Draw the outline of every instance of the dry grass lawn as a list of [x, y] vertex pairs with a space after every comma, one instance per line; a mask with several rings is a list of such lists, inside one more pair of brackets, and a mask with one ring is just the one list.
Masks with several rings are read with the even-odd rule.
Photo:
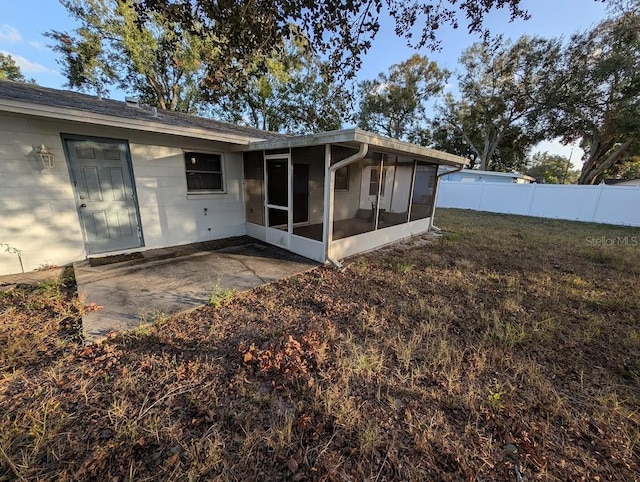
[[76, 336], [83, 305], [76, 297], [70, 277], [34, 288], [16, 287], [0, 294], [0, 480], [169, 480], [486, 481], [495, 480], [632, 481], [640, 478], [640, 244], [640, 230], [451, 210], [438, 210], [437, 223], [447, 234], [431, 245], [421, 239], [354, 258], [344, 272], [323, 268], [224, 300], [189, 314], [170, 318], [159, 315], [152, 326], [113, 336], [101, 346], [83, 347]]

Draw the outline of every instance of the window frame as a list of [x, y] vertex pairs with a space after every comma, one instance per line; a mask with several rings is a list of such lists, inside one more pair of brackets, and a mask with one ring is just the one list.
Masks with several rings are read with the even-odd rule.
[[[336, 176], [334, 186], [334, 191], [339, 192], [348, 192], [349, 190], [351, 177], [350, 174], [350, 166], [348, 165], [336, 170]], [[343, 169], [346, 169], [346, 187], [342, 188], [337, 187], [337, 173]]]
[[[185, 174], [186, 193], [188, 197], [195, 196], [217, 195], [222, 194], [227, 194], [226, 166], [224, 153], [211, 151], [187, 149], [183, 149], [184, 170]], [[220, 174], [221, 189], [190, 190], [188, 180], [189, 172], [196, 172], [212, 174]], [[220, 171], [198, 170], [192, 169], [188, 169], [187, 163], [188, 155], [194, 155], [215, 156], [219, 156], [220, 160]]]

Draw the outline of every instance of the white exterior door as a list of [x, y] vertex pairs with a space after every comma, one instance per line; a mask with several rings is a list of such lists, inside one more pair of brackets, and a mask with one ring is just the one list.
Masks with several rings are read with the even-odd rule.
[[128, 146], [126, 142], [106, 140], [96, 140], [65, 138], [65, 146], [76, 190], [76, 199], [88, 254], [104, 253], [139, 247], [143, 245], [137, 202], [132, 177]]

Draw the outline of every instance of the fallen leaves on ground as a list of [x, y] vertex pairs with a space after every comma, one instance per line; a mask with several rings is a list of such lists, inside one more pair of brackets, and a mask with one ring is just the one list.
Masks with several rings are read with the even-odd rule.
[[66, 283], [17, 288], [0, 293], [0, 369], [0, 405], [5, 409], [0, 420], [0, 480], [441, 480], [638, 480], [639, 467], [640, 399], [640, 249], [631, 247], [601, 248], [586, 245], [586, 237], [637, 235], [633, 229], [470, 212], [438, 210], [438, 224], [448, 233], [441, 239], [419, 238], [351, 259], [345, 271], [322, 268], [239, 295], [218, 308], [206, 307], [136, 331], [112, 334], [102, 345], [83, 346], [78, 338], [80, 313], [97, 307], [84, 307]]

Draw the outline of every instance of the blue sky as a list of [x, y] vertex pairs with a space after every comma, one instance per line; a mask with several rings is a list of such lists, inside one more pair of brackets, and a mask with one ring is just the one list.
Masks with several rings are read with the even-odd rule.
[[[70, 31], [76, 25], [57, 0], [31, 0], [27, 2], [15, 0], [0, 0], [2, 11], [0, 18], [0, 52], [11, 54], [20, 66], [27, 77], [35, 79], [38, 84], [61, 89], [66, 80], [60, 73], [55, 54], [46, 46], [49, 40], [42, 35], [47, 30]], [[526, 21], [520, 20], [510, 23], [507, 12], [499, 11], [492, 12], [485, 20], [493, 34], [503, 33], [507, 38], [516, 38], [524, 34], [552, 37], [563, 36], [568, 37], [571, 33], [591, 27], [606, 15], [605, 4], [595, 0], [522, 0], [522, 6], [531, 13], [532, 18]], [[375, 40], [371, 49], [364, 58], [359, 78], [372, 78], [379, 72], [387, 70], [390, 65], [401, 62], [416, 52], [407, 46], [404, 39], [395, 36], [392, 22], [384, 21], [381, 30]], [[443, 28], [438, 35], [442, 40], [442, 50], [435, 52], [424, 50], [418, 52], [438, 62], [440, 66], [455, 72], [458, 58], [463, 49], [478, 40], [477, 36], [469, 35], [463, 27], [457, 30]], [[569, 156], [571, 147], [551, 143], [540, 146], [537, 150], [547, 150]], [[112, 96], [116, 98], [125, 96], [113, 90]], [[573, 159], [577, 159], [575, 152]]]

